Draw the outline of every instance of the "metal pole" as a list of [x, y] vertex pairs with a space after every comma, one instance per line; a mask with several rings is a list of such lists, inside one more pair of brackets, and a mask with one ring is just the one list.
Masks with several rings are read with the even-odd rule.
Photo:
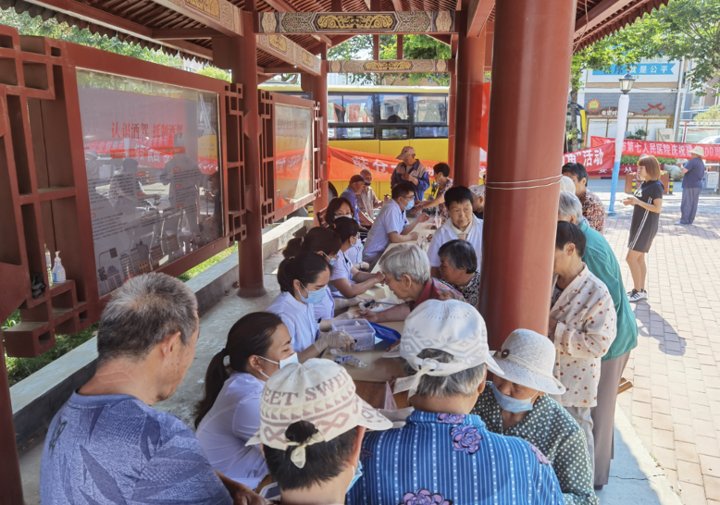
[[608, 211], [608, 215], [615, 215], [614, 206], [617, 187], [624, 140], [626, 131], [629, 105], [629, 95], [626, 93], [622, 93], [619, 99], [618, 106], [618, 110], [616, 128], [615, 151], [615, 155], [612, 176], [610, 201]]
[[684, 96], [683, 92], [685, 84], [684, 80], [684, 76], [685, 58], [683, 57], [681, 61], [679, 70], [678, 87], [677, 91], [675, 112], [673, 126], [673, 142], [677, 142], [677, 135], [680, 118], [684, 106], [683, 102], [684, 100]]

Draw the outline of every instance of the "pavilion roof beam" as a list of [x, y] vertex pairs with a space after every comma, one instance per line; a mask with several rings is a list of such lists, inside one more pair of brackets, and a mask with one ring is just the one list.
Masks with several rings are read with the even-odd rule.
[[145, 26], [108, 12], [77, 1], [57, 0], [25, 0], [26, 2], [46, 9], [64, 14], [70, 17], [114, 31], [135, 37], [153, 43], [159, 43], [167, 47], [195, 56], [205, 59], [212, 59], [212, 50], [190, 42], [177, 40], [169, 41], [159, 41], [153, 37], [153, 30]]
[[180, 14], [203, 23], [206, 26], [217, 30], [223, 34], [230, 36], [243, 36], [243, 31], [241, 17], [241, 10], [228, 0], [215, 0], [212, 2], [198, 2], [195, 0], [151, 0], [155, 3]]
[[[642, 5], [634, 0], [603, 0], [597, 4], [585, 14], [579, 17], [576, 22], [575, 29], [575, 40], [592, 31], [605, 23], [612, 17], [633, 4]], [[584, 1], [586, 6], [588, 0], [578, 0]]]
[[[296, 12], [296, 9], [285, 0], [264, 0], [264, 2], [274, 9], [280, 12]], [[312, 37], [328, 46], [333, 46], [332, 40], [328, 36], [320, 34], [314, 34]], [[323, 10], [321, 6], [316, 2], [314, 2], [317, 10]]]
[[256, 34], [257, 48], [287, 63], [292, 66], [295, 72], [304, 72], [314, 75], [320, 75], [322, 67], [322, 60], [284, 35], [274, 34], [264, 34]]
[[262, 33], [302, 34], [308, 35], [319, 34], [368, 34], [372, 35], [389, 34], [446, 34], [455, 32], [455, 11], [446, 10], [442, 11], [428, 11], [348, 12], [337, 13], [333, 12], [263, 12], [258, 14], [258, 30]]
[[486, 24], [494, 8], [495, 4], [495, 0], [472, 0], [466, 4], [467, 12], [467, 37], [478, 37]]
[[181, 40], [208, 39], [220, 35], [219, 31], [209, 28], [192, 28], [190, 29], [156, 29], [152, 30], [152, 35], [155, 40]]

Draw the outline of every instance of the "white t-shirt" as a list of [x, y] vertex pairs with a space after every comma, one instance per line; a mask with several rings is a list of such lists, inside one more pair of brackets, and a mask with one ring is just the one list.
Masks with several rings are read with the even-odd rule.
[[334, 316], [335, 307], [334, 303], [333, 294], [330, 286], [325, 286], [326, 295], [323, 299], [322, 303], [313, 305], [313, 309], [314, 315], [316, 320], [322, 320], [333, 319], [335, 315]]
[[257, 487], [268, 471], [260, 446], [246, 446], [246, 441], [256, 433], [260, 425], [260, 399], [265, 383], [250, 374], [234, 372], [225, 382], [215, 402], [210, 410], [203, 418], [196, 431], [196, 435], [203, 452], [214, 469], [218, 470], [232, 479], [252, 489]]
[[313, 306], [296, 300], [293, 295], [287, 292], [281, 292], [266, 310], [279, 316], [288, 329], [292, 340], [292, 345], [295, 352], [301, 352], [308, 348], [315, 342], [319, 328], [317, 321], [314, 314]]
[[[448, 242], [459, 238], [452, 225], [451, 221], [448, 219], [445, 223], [434, 235], [427, 251], [431, 267], [439, 268], [441, 263], [438, 253], [441, 246]], [[482, 241], [483, 221], [473, 215], [473, 222], [471, 223], [468, 235], [465, 239], [472, 245], [476, 252], [478, 263], [478, 270], [481, 270], [482, 248]]]
[[[352, 263], [345, 253], [342, 250], [337, 253], [337, 259], [332, 271], [330, 281], [342, 279], [347, 279], [351, 285], [355, 283], [352, 278]], [[343, 297], [342, 293], [331, 284], [331, 290], [333, 295], [337, 297]]]
[[393, 232], [401, 234], [403, 229], [407, 226], [408, 222], [403, 211], [395, 200], [389, 200], [382, 208], [369, 233], [364, 246], [363, 260], [372, 263], [380, 257], [388, 246], [390, 242], [388, 235]]

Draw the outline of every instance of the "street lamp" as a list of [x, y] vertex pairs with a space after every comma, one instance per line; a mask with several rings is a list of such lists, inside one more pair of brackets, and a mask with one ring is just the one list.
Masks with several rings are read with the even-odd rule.
[[629, 72], [619, 79], [621, 93], [618, 103], [616, 126], [615, 153], [611, 184], [611, 191], [608, 215], [615, 215], [614, 207], [620, 167], [620, 161], [622, 156], [623, 144], [626, 131], [629, 103], [629, 97], [628, 95], [632, 88], [635, 79]]

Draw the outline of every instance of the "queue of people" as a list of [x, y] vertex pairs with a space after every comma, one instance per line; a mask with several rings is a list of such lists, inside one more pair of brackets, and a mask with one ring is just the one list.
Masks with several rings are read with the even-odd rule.
[[[637, 340], [637, 327], [615, 256], [601, 232], [583, 166], [562, 167], [573, 186], [560, 193], [547, 332], [519, 328], [509, 334], [497, 352], [489, 350], [485, 323], [478, 309], [481, 272], [484, 189], [455, 186], [442, 166], [435, 177], [441, 188], [413, 219], [407, 212], [423, 199], [429, 173], [406, 147], [393, 177], [392, 197], [380, 202], [370, 187], [372, 173], [354, 175], [344, 196], [332, 200], [317, 225], [288, 243], [276, 274], [280, 292], [264, 311], [243, 315], [229, 330], [224, 347], [213, 355], [204, 378], [204, 393], [195, 410], [195, 433], [173, 416], [154, 410], [152, 404], [172, 396], [193, 359], [199, 332], [196, 298], [182, 283], [163, 274], [145, 274], [132, 279], [114, 293], [103, 312], [98, 333], [99, 364], [95, 374], [54, 417], [45, 443], [41, 478], [43, 503], [265, 503], [268, 495], [279, 504], [440, 504], [481, 503], [598, 504], [595, 491], [607, 484], [613, 444], [613, 418], [620, 377]], [[333, 320], [364, 300], [378, 301], [376, 288], [384, 283], [396, 299], [375, 310], [363, 306], [353, 314], [373, 323], [404, 322], [398, 344], [387, 356], [403, 361], [407, 374], [394, 380], [394, 394], [407, 394], [408, 409], [380, 413], [360, 398], [346, 368], [325, 358], [352, 349], [356, 341], [346, 332], [333, 330]], [[628, 203], [636, 206], [630, 243], [630, 253], [648, 249], [657, 228], [648, 213], [660, 213], [662, 193], [657, 194], [654, 158], [638, 162], [644, 185]], [[430, 226], [428, 212], [442, 204], [447, 213], [445, 222]], [[421, 229], [433, 233], [426, 250], [419, 242]], [[370, 229], [363, 245], [361, 232], [366, 225]]]

